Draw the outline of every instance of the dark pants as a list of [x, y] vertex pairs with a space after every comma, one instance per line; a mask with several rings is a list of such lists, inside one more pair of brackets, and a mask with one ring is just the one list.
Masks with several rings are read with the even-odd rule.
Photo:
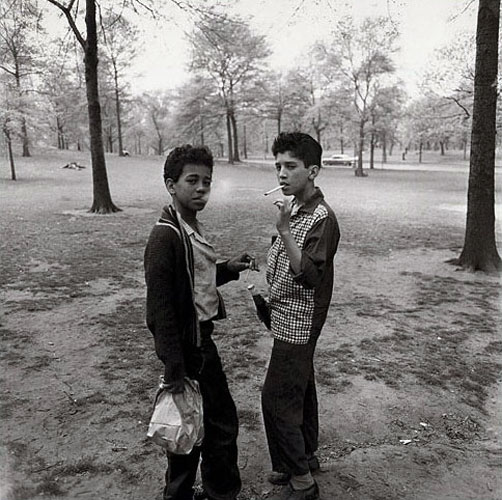
[[318, 334], [312, 336], [308, 344], [300, 345], [291, 344], [275, 339], [273, 345], [270, 362], [262, 392], [262, 408], [266, 433], [272, 464], [272, 469], [277, 472], [286, 472], [292, 475], [301, 475], [309, 473], [309, 469], [307, 457], [315, 452], [318, 447], [318, 406], [313, 365], [313, 357]]
[[194, 349], [186, 356], [187, 374], [199, 381], [203, 401], [204, 439], [201, 447], [195, 447], [189, 455], [168, 454], [168, 465], [164, 495], [165, 500], [193, 500], [193, 489], [200, 457], [202, 457], [201, 466], [202, 485], [212, 500], [235, 500], [241, 488], [240, 474], [237, 463], [237, 449], [238, 421], [235, 404], [231, 396], [216, 346], [210, 336], [213, 329], [212, 323], [203, 323], [201, 328], [202, 342], [200, 349]]

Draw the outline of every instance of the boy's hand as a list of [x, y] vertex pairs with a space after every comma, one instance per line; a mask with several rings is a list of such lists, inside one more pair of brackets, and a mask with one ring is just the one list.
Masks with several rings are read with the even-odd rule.
[[234, 272], [241, 272], [247, 269], [252, 270], [259, 270], [255, 262], [255, 259], [248, 254], [244, 253], [239, 256], [235, 257], [231, 259], [227, 262], [227, 267], [229, 271]]
[[163, 388], [168, 392], [174, 394], [183, 393], [185, 389], [184, 379], [179, 379], [181, 380], [176, 380], [169, 383], [164, 383], [160, 386]]
[[292, 206], [290, 201], [286, 199], [281, 200], [275, 200], [274, 205], [278, 207], [279, 211], [276, 223], [276, 227], [279, 233], [282, 234], [290, 232], [290, 219], [292, 210]]

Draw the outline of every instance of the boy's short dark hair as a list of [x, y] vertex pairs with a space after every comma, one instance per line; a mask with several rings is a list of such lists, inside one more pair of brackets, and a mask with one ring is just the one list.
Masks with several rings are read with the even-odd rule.
[[183, 171], [183, 167], [187, 164], [206, 165], [212, 170], [214, 165], [213, 156], [209, 148], [205, 146], [193, 146], [189, 144], [186, 144], [175, 148], [168, 154], [164, 166], [164, 182], [169, 178], [176, 182], [177, 182]]
[[272, 148], [272, 154], [276, 157], [278, 153], [284, 153], [288, 150], [294, 157], [303, 161], [306, 167], [314, 165], [321, 166], [322, 148], [318, 142], [308, 134], [300, 132], [281, 132], [275, 139]]

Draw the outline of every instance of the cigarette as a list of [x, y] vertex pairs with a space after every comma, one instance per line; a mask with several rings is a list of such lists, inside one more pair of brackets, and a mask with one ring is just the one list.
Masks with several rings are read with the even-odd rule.
[[283, 186], [280, 185], [264, 193], [264, 196], [266, 196], [275, 192], [281, 189], [282, 189]]

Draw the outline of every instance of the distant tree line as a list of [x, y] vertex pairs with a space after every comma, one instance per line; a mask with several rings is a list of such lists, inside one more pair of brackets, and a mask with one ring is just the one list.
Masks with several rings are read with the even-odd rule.
[[[161, 155], [181, 141], [209, 145], [217, 155], [227, 158], [230, 163], [255, 155], [268, 155], [271, 137], [281, 130], [304, 130], [316, 137], [326, 149], [347, 152], [359, 157], [356, 174], [362, 175], [362, 152], [367, 150], [370, 169], [374, 166], [376, 148], [381, 150], [381, 162], [385, 163], [398, 147], [400, 152], [415, 149], [421, 162], [424, 150], [437, 149], [443, 154], [449, 149], [463, 149], [466, 156], [472, 119], [475, 39], [471, 33], [437, 52], [435, 60], [424, 78], [419, 97], [410, 98], [396, 74], [394, 56], [398, 48], [398, 32], [388, 18], [368, 18], [357, 26], [351, 18], [343, 18], [334, 27], [331, 40], [316, 42], [296, 66], [285, 72], [279, 72], [269, 64], [270, 51], [266, 38], [253, 32], [246, 20], [209, 10], [189, 35], [192, 51], [190, 80], [179, 89], [135, 94], [132, 87], [132, 69], [140, 42], [136, 18], [123, 9], [123, 2], [101, 7], [96, 23], [96, 31], [99, 65], [97, 76], [102, 124], [101, 132], [104, 152]], [[42, 27], [43, 11], [31, 0], [4, 2], [0, 8], [0, 83], [2, 87], [2, 127], [5, 143], [21, 146], [23, 157], [32, 154], [30, 143], [44, 143], [62, 149], [90, 149], [86, 94], [86, 71], [81, 46], [88, 41], [67, 35], [51, 40]], [[58, 4], [70, 14], [73, 2]]]

